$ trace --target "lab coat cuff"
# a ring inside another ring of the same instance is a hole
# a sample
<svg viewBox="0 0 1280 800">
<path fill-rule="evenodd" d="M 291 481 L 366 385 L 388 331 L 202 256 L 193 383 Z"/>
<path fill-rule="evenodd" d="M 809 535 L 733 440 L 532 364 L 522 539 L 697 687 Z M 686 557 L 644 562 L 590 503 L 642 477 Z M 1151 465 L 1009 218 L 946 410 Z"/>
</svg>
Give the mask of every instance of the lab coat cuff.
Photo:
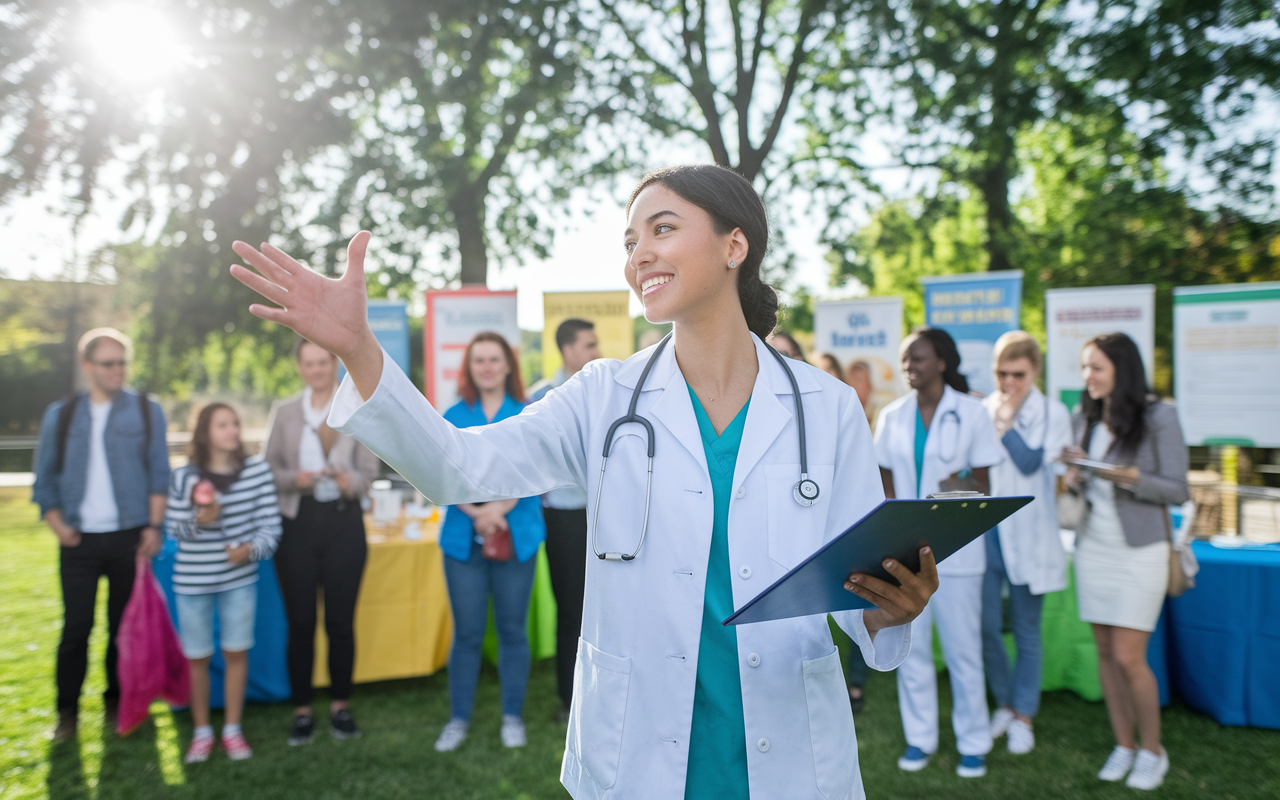
<svg viewBox="0 0 1280 800">
<path fill-rule="evenodd" d="M 861 650 L 865 663 L 876 670 L 883 671 L 893 670 L 902 664 L 911 649 L 911 624 L 881 629 L 875 635 L 874 641 L 867 629 L 863 617 L 863 612 L 857 611 L 849 632 Z"/>
<path fill-rule="evenodd" d="M 393 401 L 394 395 L 407 390 L 416 393 L 417 389 L 383 348 L 383 370 L 374 393 L 366 400 L 362 398 L 349 373 L 344 377 L 334 398 L 328 417 L 328 425 L 341 433 L 357 437 L 363 421 L 372 418 L 376 419 L 379 411 Z"/>
</svg>

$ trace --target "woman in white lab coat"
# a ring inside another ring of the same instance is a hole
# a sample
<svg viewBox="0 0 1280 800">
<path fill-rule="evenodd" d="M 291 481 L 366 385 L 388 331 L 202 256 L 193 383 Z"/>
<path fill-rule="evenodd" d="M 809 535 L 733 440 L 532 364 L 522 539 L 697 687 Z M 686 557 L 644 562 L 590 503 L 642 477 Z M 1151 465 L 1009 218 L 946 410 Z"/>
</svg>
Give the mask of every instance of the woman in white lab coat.
<svg viewBox="0 0 1280 800">
<path fill-rule="evenodd" d="M 1031 496 L 1036 499 L 986 534 L 987 569 L 984 577 L 983 614 L 984 665 L 988 684 L 998 706 L 990 721 L 993 739 L 1008 733 L 1008 751 L 1022 755 L 1034 749 L 1033 719 L 1039 708 L 1042 666 L 1041 617 L 1044 594 L 1066 588 L 1066 563 L 1056 511 L 1055 462 L 1071 442 L 1071 418 L 1065 405 L 1042 394 L 1035 386 L 1042 364 L 1041 351 L 1035 339 L 1022 330 L 1004 333 L 995 343 L 993 359 L 998 389 L 983 400 L 1008 457 L 990 469 L 991 493 L 996 496 Z M 1016 646 L 1016 663 L 1011 671 L 1003 635 L 1003 590 L 1007 585 L 1013 633 Z"/>
<path fill-rule="evenodd" d="M 978 399 L 967 394 L 967 381 L 958 371 L 960 358 L 953 339 L 942 329 L 920 327 L 907 337 L 900 349 L 902 369 L 912 391 L 882 409 L 877 425 L 875 445 L 886 496 L 919 499 L 940 491 L 969 490 L 989 492 L 988 469 L 1004 458 L 989 416 Z M 952 721 L 961 758 L 956 773 L 963 777 L 980 777 L 986 773 L 985 758 L 991 747 L 983 668 L 981 630 L 982 586 L 986 558 L 982 536 L 939 565 L 940 584 L 936 597 L 912 623 L 912 636 L 917 645 L 898 670 L 899 703 L 908 747 L 897 763 L 905 771 L 923 770 L 938 747 L 938 710 L 936 673 L 930 644 L 935 621 L 951 680 L 953 703 Z"/>
<path fill-rule="evenodd" d="M 489 426 L 460 430 L 443 421 L 379 347 L 366 322 L 363 263 L 368 234 L 352 239 L 346 274 L 338 282 L 319 277 L 273 247 L 234 246 L 262 275 L 236 265 L 232 275 L 284 308 L 252 307 L 253 314 L 288 325 L 340 355 L 348 369 L 330 423 L 360 439 L 435 502 L 451 504 L 539 494 L 567 485 L 587 490 L 589 509 L 600 508 L 588 536 L 596 553 L 636 553 L 633 561 L 587 557 L 585 601 L 572 708 L 561 779 L 574 798 L 862 798 L 856 742 L 839 661 L 824 615 L 726 628 L 719 622 L 881 501 L 869 429 L 852 390 L 807 364 L 791 364 L 807 423 L 809 476 L 821 486 L 817 503 L 804 507 L 792 495 L 799 476 L 799 438 L 793 389 L 785 371 L 762 341 L 776 323 L 776 295 L 759 277 L 768 237 L 765 210 L 749 182 L 727 169 L 708 165 L 661 170 L 644 178 L 628 205 L 625 276 L 653 322 L 673 321 L 674 337 L 658 355 L 653 347 L 625 361 L 597 360 L 522 414 Z M 911 648 L 909 623 L 924 607 L 937 585 L 933 556 L 925 549 L 919 574 L 890 563 L 901 587 L 856 574 L 844 586 L 879 607 L 835 615 L 875 668 L 893 669 Z M 637 412 L 652 424 L 652 490 L 647 499 L 648 439 L 640 423 L 619 426 L 603 473 L 605 443 L 612 422 L 626 415 L 634 394 Z"/>
</svg>

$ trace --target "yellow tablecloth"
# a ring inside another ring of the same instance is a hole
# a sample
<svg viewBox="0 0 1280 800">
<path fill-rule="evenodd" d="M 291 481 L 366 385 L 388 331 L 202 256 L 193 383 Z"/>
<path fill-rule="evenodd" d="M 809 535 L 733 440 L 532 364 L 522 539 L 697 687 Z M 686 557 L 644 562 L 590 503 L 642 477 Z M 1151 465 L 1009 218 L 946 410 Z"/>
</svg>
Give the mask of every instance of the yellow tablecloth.
<svg viewBox="0 0 1280 800">
<path fill-rule="evenodd" d="M 354 683 L 429 675 L 447 664 L 452 635 L 452 622 L 443 571 L 443 555 L 436 541 L 438 523 L 423 523 L 423 539 L 415 541 L 403 540 L 398 529 L 376 526 L 366 517 L 369 539 L 368 554 L 355 615 L 356 652 Z M 321 596 L 317 629 L 314 680 L 316 686 L 329 686 L 327 640 L 323 625 L 323 600 Z"/>
</svg>

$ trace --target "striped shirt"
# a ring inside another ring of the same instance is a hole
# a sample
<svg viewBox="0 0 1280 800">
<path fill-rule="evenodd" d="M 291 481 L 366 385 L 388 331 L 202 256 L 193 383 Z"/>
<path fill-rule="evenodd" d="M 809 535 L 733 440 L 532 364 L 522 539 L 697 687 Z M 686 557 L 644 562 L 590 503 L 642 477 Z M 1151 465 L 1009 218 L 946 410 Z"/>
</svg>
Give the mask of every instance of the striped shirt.
<svg viewBox="0 0 1280 800">
<path fill-rule="evenodd" d="M 200 478 L 198 469 L 192 464 L 173 471 L 170 481 L 166 519 L 166 529 L 179 543 L 174 572 L 174 591 L 178 594 L 194 595 L 216 593 L 254 584 L 257 580 L 257 561 L 272 557 L 281 536 L 281 523 L 274 481 L 269 465 L 259 456 L 248 458 L 239 476 L 218 499 L 221 507 L 219 518 L 209 526 L 198 525 L 195 520 L 196 508 L 192 499 L 193 491 Z M 251 545 L 251 561 L 237 566 L 230 561 L 226 548 L 247 544 Z"/>
</svg>

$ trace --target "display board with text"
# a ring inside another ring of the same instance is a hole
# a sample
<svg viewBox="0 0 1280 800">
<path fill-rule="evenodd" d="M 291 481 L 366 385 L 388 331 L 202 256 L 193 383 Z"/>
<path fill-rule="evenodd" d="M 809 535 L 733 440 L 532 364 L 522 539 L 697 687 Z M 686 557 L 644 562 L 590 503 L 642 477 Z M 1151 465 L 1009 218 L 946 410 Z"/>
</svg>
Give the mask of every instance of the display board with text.
<svg viewBox="0 0 1280 800">
<path fill-rule="evenodd" d="M 458 373 L 468 344 L 478 332 L 491 331 L 499 333 L 518 354 L 520 343 L 520 332 L 517 321 L 517 295 L 515 291 L 492 291 L 480 288 L 465 288 L 456 290 L 434 290 L 426 292 L 426 314 L 424 320 L 425 395 L 430 403 L 442 413 L 457 402 Z"/>
<path fill-rule="evenodd" d="M 983 395 L 990 393 L 995 387 L 991 361 L 994 343 L 1004 333 L 1019 328 L 1022 281 L 1022 270 L 1001 271 L 921 277 L 924 292 L 926 325 L 946 330 L 955 340 L 961 357 L 960 372 L 967 378 L 971 390 Z"/>
<path fill-rule="evenodd" d="M 1129 336 L 1140 349 L 1149 386 L 1153 380 L 1155 293 L 1153 284 L 1045 290 L 1046 357 L 1045 370 L 1046 388 L 1050 396 L 1060 399 L 1070 410 L 1078 404 L 1084 386 L 1080 363 L 1080 351 L 1089 339 L 1105 333 L 1120 332 Z"/>
</svg>

